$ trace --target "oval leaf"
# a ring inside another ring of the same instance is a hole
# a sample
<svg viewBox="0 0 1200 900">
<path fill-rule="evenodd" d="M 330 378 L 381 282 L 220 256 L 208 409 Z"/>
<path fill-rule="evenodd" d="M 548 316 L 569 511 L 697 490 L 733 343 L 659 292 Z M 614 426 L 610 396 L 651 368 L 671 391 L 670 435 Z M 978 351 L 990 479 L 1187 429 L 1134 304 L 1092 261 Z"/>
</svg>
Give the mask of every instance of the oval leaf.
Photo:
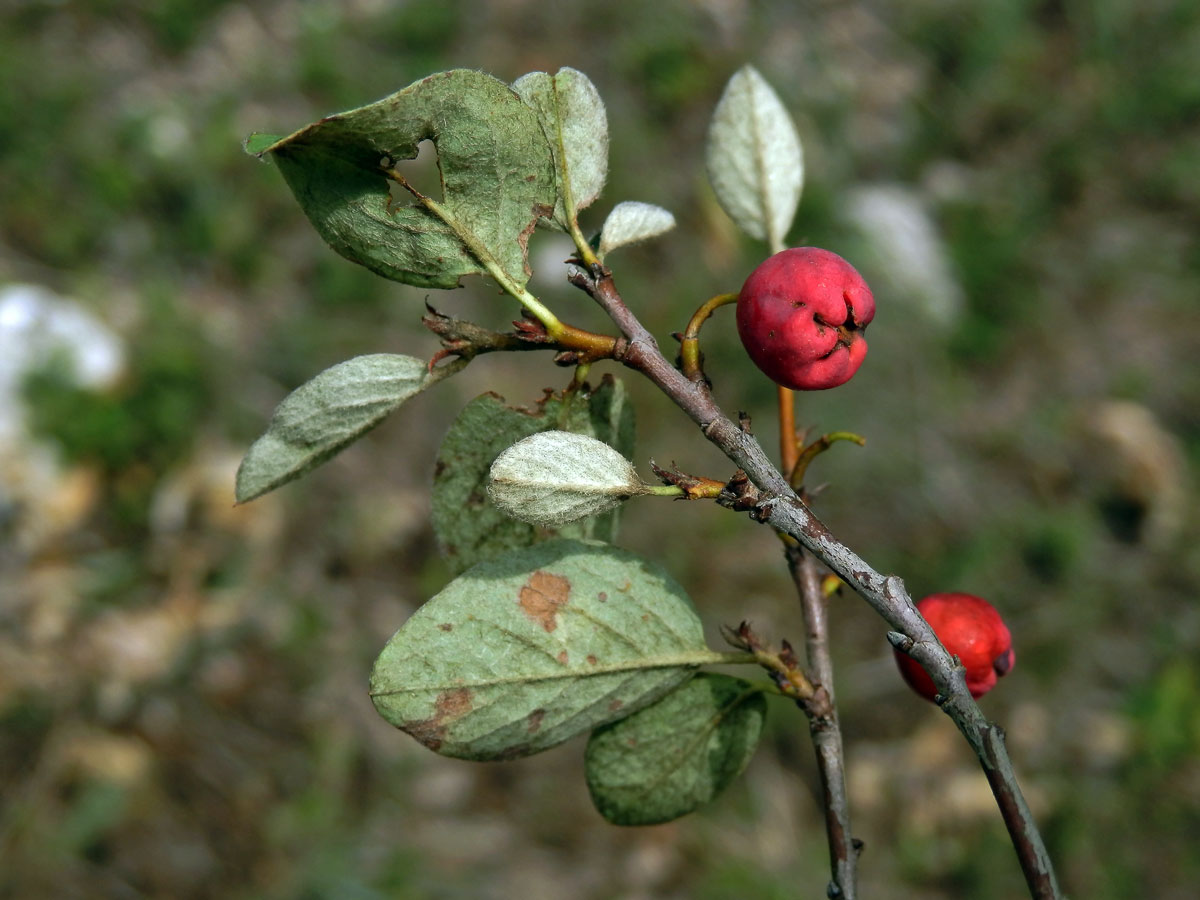
<svg viewBox="0 0 1200 900">
<path fill-rule="evenodd" d="M 338 253 L 388 278 L 422 287 L 456 287 L 460 276 L 488 272 L 487 257 L 519 287 L 529 280 L 526 241 L 539 216 L 549 215 L 555 201 L 555 182 L 551 154 L 535 113 L 502 82 L 474 70 L 455 70 L 430 76 L 376 103 L 323 119 L 267 146 L 252 136 L 247 146 L 271 154 L 306 214 L 321 235 Z M 415 159 L 421 141 L 428 139 L 436 145 L 442 184 L 441 216 L 405 194 L 393 200 L 388 174 L 397 160 Z"/>
<path fill-rule="evenodd" d="M 608 125 L 604 104 L 594 85 L 582 72 L 565 67 L 552 76 L 544 72 L 529 73 L 513 83 L 513 90 L 537 113 L 554 158 L 558 195 L 552 219 L 562 228 L 568 229 L 578 212 L 592 203 L 599 195 L 606 179 L 608 162 Z"/>
<path fill-rule="evenodd" d="M 559 539 L 510 553 L 469 570 L 418 610 L 390 640 L 376 662 L 371 680 L 371 697 L 383 718 L 443 755 L 480 760 L 513 758 L 539 752 L 592 728 L 624 716 L 654 701 L 689 677 L 696 666 L 721 657 L 705 647 L 701 623 L 682 588 L 662 570 L 631 553 L 603 544 Z"/>
<path fill-rule="evenodd" d="M 561 525 L 606 512 L 645 490 L 631 463 L 609 446 L 588 436 L 555 430 L 533 435 L 518 442 L 500 454 L 490 468 L 488 493 L 493 503 L 509 516 L 534 525 Z"/>
<path fill-rule="evenodd" d="M 254 499 L 307 472 L 327 460 L 382 421 L 402 403 L 442 377 L 448 371 L 442 368 L 430 374 L 425 361 L 408 356 L 385 354 L 359 356 L 329 368 L 288 395 L 276 409 L 265 433 L 250 447 L 239 468 L 236 480 L 236 500 L 240 503 Z"/>
<path fill-rule="evenodd" d="M 781 249 L 798 205 L 803 183 L 803 159 L 801 143 L 792 119 L 772 88 L 752 66 L 746 66 L 732 76 L 715 110 L 708 134 L 706 161 L 709 178 L 721 206 L 741 229 L 754 238 L 767 241 L 773 249 Z"/>
<path fill-rule="evenodd" d="M 651 204 L 634 201 L 626 201 L 616 205 L 607 218 L 602 229 L 598 251 L 599 256 L 603 258 L 610 251 L 618 247 L 646 240 L 660 235 L 674 228 L 676 223 L 673 214 L 664 208 Z"/>
<path fill-rule="evenodd" d="M 452 571 L 457 574 L 479 562 L 515 548 L 524 547 L 548 536 L 614 540 L 619 510 L 547 530 L 510 517 L 495 506 L 488 497 L 487 486 L 490 468 L 501 452 L 529 435 L 555 429 L 588 435 L 606 443 L 628 458 L 633 455 L 633 410 L 622 382 L 606 374 L 596 389 L 565 394 L 550 394 L 533 409 L 515 409 L 495 393 L 482 394 L 466 406 L 452 425 L 440 447 L 434 473 L 432 497 L 432 524 L 440 546 Z"/>
<path fill-rule="evenodd" d="M 585 756 L 586 776 L 594 804 L 607 820 L 617 825 L 652 825 L 676 819 L 711 801 L 745 769 L 757 746 L 765 718 L 766 702 L 760 690 L 745 680 L 703 672 L 656 703 L 627 718 L 597 730 L 590 739 Z"/>
</svg>

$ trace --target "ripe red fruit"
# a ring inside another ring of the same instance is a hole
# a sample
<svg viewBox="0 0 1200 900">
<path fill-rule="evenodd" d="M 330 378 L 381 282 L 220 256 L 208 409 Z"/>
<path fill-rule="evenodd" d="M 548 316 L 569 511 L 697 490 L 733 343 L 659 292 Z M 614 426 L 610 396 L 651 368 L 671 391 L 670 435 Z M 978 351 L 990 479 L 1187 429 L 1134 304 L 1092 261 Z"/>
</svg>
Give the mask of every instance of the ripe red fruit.
<svg viewBox="0 0 1200 900">
<path fill-rule="evenodd" d="M 966 684 L 972 696 L 978 698 L 992 689 L 1000 676 L 1007 674 L 1016 662 L 1010 632 L 995 608 L 985 600 L 973 595 L 961 593 L 943 593 L 926 596 L 916 606 L 929 623 L 949 653 L 958 657 L 965 669 Z M 933 700 L 937 691 L 930 677 L 915 660 L 897 649 L 895 653 L 902 677 L 921 696 Z"/>
<path fill-rule="evenodd" d="M 862 333 L 875 314 L 874 296 L 859 273 L 839 255 L 816 247 L 788 248 L 768 258 L 749 275 L 738 297 L 736 317 L 739 335 L 751 360 L 775 383 L 796 390 L 817 390 L 835 387 L 851 379 L 862 362 L 868 349 Z"/>
</svg>

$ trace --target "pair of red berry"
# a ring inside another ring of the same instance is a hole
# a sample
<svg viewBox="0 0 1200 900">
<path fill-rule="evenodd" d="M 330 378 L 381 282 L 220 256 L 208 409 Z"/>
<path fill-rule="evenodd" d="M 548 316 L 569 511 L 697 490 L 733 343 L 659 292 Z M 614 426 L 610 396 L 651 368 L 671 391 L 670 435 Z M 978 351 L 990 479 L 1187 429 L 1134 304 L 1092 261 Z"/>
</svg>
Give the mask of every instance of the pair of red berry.
<svg viewBox="0 0 1200 900">
<path fill-rule="evenodd" d="M 805 247 L 780 251 L 758 266 L 745 282 L 737 302 L 737 325 L 740 338 L 752 361 L 777 384 L 795 390 L 817 390 L 835 387 L 851 379 L 868 352 L 863 333 L 875 314 L 874 296 L 859 273 L 839 255 L 819 248 Z M 950 654 L 957 656 L 966 670 L 966 683 L 974 698 L 989 691 L 1015 662 L 1010 633 L 996 610 L 983 599 L 969 594 L 944 593 L 927 596 L 917 606 Z M 917 662 L 897 650 L 896 657 L 903 677 L 918 694 L 932 700 L 938 692 L 929 676 Z"/>
</svg>

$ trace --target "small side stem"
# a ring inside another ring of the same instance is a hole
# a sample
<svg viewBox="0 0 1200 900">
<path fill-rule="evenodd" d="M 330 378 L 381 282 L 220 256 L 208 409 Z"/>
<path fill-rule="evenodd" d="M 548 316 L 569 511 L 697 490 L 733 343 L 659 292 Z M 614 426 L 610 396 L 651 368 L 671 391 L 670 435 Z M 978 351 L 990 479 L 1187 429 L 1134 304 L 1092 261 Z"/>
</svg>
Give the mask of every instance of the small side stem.
<svg viewBox="0 0 1200 900">
<path fill-rule="evenodd" d="M 777 386 L 781 471 L 786 472 L 792 472 L 796 465 L 799 454 L 799 442 L 796 430 L 795 419 L 795 401 L 794 390 L 781 386 Z"/>
<path fill-rule="evenodd" d="M 460 320 L 440 313 L 427 304 L 428 312 L 421 322 L 441 340 L 443 347 L 431 363 L 431 367 L 445 357 L 455 355 L 468 359 L 480 354 L 499 351 L 556 350 L 560 355 L 554 360 L 561 365 L 574 365 L 585 370 L 576 379 L 580 383 L 587 377 L 586 367 L 597 360 L 616 357 L 623 345 L 623 339 L 586 331 L 563 323 L 557 338 L 550 338 L 541 324 L 524 320 L 514 323 L 515 331 L 507 333 L 495 332 L 469 321 Z"/>
<path fill-rule="evenodd" d="M 675 485 L 646 485 L 644 493 L 649 496 L 684 497 L 686 493 L 682 487 Z"/>
<path fill-rule="evenodd" d="M 705 378 L 701 366 L 698 340 L 700 331 L 704 323 L 717 308 L 737 301 L 738 293 L 726 293 L 712 297 L 698 308 L 689 321 L 681 341 L 681 372 L 692 381 L 701 381 Z"/>
<path fill-rule="evenodd" d="M 793 489 L 798 490 L 802 487 L 808 466 L 817 456 L 829 449 L 832 444 L 838 441 L 849 441 L 863 447 L 867 441 L 862 437 L 854 433 L 846 431 L 839 431 L 826 434 L 814 441 L 800 452 L 789 468 L 786 464 L 781 471 L 790 472 L 789 481 Z"/>
</svg>

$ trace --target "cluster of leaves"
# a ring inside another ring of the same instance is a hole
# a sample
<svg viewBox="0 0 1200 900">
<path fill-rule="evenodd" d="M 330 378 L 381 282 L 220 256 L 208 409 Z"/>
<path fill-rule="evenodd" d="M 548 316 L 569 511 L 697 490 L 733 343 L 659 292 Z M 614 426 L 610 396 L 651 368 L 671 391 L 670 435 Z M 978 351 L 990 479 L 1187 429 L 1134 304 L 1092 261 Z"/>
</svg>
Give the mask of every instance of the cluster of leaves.
<svg viewBox="0 0 1200 900">
<path fill-rule="evenodd" d="M 619 503 L 637 494 L 663 491 L 643 485 L 632 468 L 633 416 L 621 382 L 607 374 L 595 389 L 578 379 L 530 409 L 515 408 L 489 392 L 463 409 L 439 451 L 433 487 L 433 526 L 456 578 L 399 629 L 376 660 L 370 694 L 382 716 L 440 754 L 478 760 L 506 759 L 536 753 L 590 730 L 586 775 L 597 809 L 616 824 L 647 824 L 675 818 L 710 800 L 744 768 L 755 748 L 765 717 L 764 686 L 697 668 L 731 658 L 706 647 L 699 618 L 683 589 L 653 564 L 613 545 Z M 657 236 L 675 224 L 670 212 L 643 202 L 619 203 L 590 241 L 579 231 L 578 212 L 598 198 L 607 175 L 608 128 L 604 106 L 592 83 L 580 72 L 565 68 L 554 74 L 530 73 L 510 86 L 477 71 L 455 70 L 430 76 L 374 104 L 320 120 L 286 137 L 253 134 L 247 152 L 273 159 L 317 231 L 342 256 L 388 278 L 421 287 L 454 288 L 464 274 L 488 274 L 553 336 L 562 327 L 556 316 L 529 293 L 528 239 L 538 225 L 571 234 L 583 262 L 596 264 L 621 245 Z M 248 501 L 300 476 L 346 447 L 410 398 L 467 365 L 466 357 L 437 367 L 404 355 L 373 354 L 335 365 L 289 395 L 243 461 L 237 480 L 238 502 Z M 798 203 L 802 174 L 799 140 L 782 105 L 758 74 L 748 67 L 734 76 L 714 116 L 707 161 L 718 196 L 737 224 L 752 235 L 780 245 Z M 430 197 L 410 184 L 398 163 L 413 158 L 426 139 L 436 146 L 442 196 Z"/>
</svg>

